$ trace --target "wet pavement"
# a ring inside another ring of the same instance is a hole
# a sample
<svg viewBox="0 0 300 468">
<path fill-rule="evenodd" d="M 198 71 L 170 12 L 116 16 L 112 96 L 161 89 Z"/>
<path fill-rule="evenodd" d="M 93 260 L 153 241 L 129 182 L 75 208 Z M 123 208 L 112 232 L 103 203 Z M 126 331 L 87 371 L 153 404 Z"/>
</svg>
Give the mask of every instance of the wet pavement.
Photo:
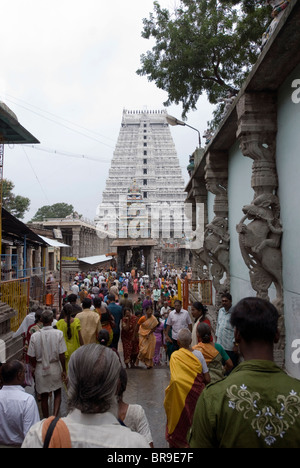
<svg viewBox="0 0 300 468">
<path fill-rule="evenodd" d="M 131 403 L 140 404 L 144 409 L 149 423 L 153 438 L 154 448 L 167 448 L 168 445 L 165 439 L 166 419 L 163 403 L 165 394 L 165 390 L 169 383 L 170 374 L 169 373 L 169 368 L 165 366 L 157 367 L 149 370 L 141 365 L 135 369 L 127 369 L 128 381 L 127 388 L 123 400 L 127 403 Z"/>
</svg>

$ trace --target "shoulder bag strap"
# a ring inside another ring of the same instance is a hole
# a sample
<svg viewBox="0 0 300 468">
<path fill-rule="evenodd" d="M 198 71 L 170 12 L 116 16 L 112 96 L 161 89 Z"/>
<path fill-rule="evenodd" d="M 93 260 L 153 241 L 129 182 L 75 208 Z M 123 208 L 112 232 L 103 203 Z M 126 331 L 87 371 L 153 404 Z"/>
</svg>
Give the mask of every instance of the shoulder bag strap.
<svg viewBox="0 0 300 468">
<path fill-rule="evenodd" d="M 43 448 L 48 448 L 49 446 L 50 441 L 56 425 L 60 418 L 58 417 L 57 417 L 53 419 L 53 420 L 50 424 L 45 437 Z"/>
</svg>

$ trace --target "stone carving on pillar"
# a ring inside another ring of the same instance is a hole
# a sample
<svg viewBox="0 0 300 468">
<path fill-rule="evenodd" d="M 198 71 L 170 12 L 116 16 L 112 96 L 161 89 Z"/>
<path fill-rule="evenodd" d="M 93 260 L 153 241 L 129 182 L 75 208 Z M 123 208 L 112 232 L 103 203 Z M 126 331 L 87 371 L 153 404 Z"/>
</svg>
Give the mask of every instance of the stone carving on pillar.
<svg viewBox="0 0 300 468">
<path fill-rule="evenodd" d="M 276 298 L 273 302 L 280 315 L 279 323 L 280 339 L 275 348 L 275 360 L 282 365 L 284 361 L 284 329 L 281 244 L 282 228 L 280 220 L 280 203 L 277 194 L 278 183 L 276 165 L 276 136 L 277 130 L 276 97 L 273 93 L 249 93 L 242 96 L 237 105 L 238 123 L 237 137 L 240 141 L 240 146 L 244 156 L 253 159 L 251 185 L 254 191 L 254 197 L 251 203 L 242 208 L 244 215 L 238 225 L 237 229 L 242 256 L 249 270 L 251 284 L 258 297 L 269 300 L 269 287 L 274 284 L 276 292 Z"/>
<path fill-rule="evenodd" d="M 229 248 L 230 238 L 228 230 L 228 204 L 227 191 L 228 161 L 227 154 L 223 152 L 217 152 L 216 151 L 208 153 L 207 163 L 205 169 L 206 189 L 215 195 L 214 206 L 214 210 L 215 216 L 211 223 L 207 224 L 204 235 L 204 253 L 210 266 L 210 273 L 213 279 L 213 284 L 216 291 L 216 305 L 218 308 L 221 304 L 221 295 L 230 290 L 229 259 Z"/>
<path fill-rule="evenodd" d="M 251 203 L 242 208 L 244 215 L 238 225 L 237 229 L 242 256 L 249 270 L 251 284 L 258 297 L 269 300 L 269 289 L 273 282 L 276 290 L 276 300 L 273 302 L 280 314 L 279 326 L 280 332 L 280 341 L 277 347 L 277 359 L 283 360 L 284 338 L 282 267 L 281 245 L 282 227 L 280 219 L 280 203 L 277 194 L 278 183 L 275 157 L 276 153 L 276 134 L 277 130 L 276 107 L 276 96 L 271 93 L 260 93 L 243 95 L 237 106 L 238 118 L 238 125 L 237 136 L 240 141 L 240 146 L 244 156 L 249 157 L 253 160 L 251 185 L 254 191 L 254 197 Z"/>
<path fill-rule="evenodd" d="M 283 300 L 282 293 L 282 275 L 281 242 L 282 228 L 280 220 L 280 205 L 277 193 L 278 184 L 275 157 L 276 149 L 276 134 L 277 130 L 276 121 L 276 97 L 271 93 L 260 93 L 258 94 L 247 94 L 243 96 L 237 106 L 238 117 L 239 121 L 237 135 L 240 141 L 240 146 L 244 156 L 249 157 L 253 160 L 251 185 L 254 191 L 254 197 L 251 203 L 243 207 L 244 215 L 237 227 L 241 251 L 244 260 L 249 269 L 251 283 L 258 296 L 265 299 L 269 299 L 268 290 L 273 282 L 276 289 L 276 305 L 281 313 Z M 248 219 L 249 223 L 245 224 Z"/>
<path fill-rule="evenodd" d="M 204 234 L 204 228 L 207 223 L 207 192 L 204 179 L 196 180 L 198 181 L 193 180 L 193 195 L 195 204 L 194 205 L 193 212 L 195 216 L 193 220 L 193 230 L 197 230 L 199 228 L 198 223 L 201 222 L 204 224 L 200 228 Z M 197 248 L 192 248 L 192 256 L 193 262 L 192 267 L 194 279 L 209 279 L 209 260 L 205 251 L 204 252 L 203 244 Z M 204 219 L 202 220 L 197 219 L 197 205 L 202 204 L 204 205 Z"/>
</svg>

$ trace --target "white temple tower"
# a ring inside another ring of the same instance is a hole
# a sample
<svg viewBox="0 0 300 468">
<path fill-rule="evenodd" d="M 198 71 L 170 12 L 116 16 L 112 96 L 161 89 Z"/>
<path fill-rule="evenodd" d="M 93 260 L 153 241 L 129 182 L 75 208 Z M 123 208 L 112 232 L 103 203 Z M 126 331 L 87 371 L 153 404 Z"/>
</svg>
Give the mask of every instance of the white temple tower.
<svg viewBox="0 0 300 468">
<path fill-rule="evenodd" d="M 138 245 L 147 246 L 151 244 L 154 249 L 153 255 L 165 263 L 181 264 L 186 261 L 186 253 L 184 237 L 184 201 L 186 197 L 184 190 L 184 181 L 172 136 L 166 118 L 167 114 L 166 110 L 124 110 L 119 134 L 110 168 L 97 219 L 99 228 L 107 234 L 111 240 L 111 248 L 125 246 L 133 248 Z M 130 192 L 139 192 L 139 211 L 136 204 L 128 217 L 128 211 Z M 138 223 L 137 219 L 130 227 L 134 215 L 143 219 L 142 223 Z M 126 217 L 128 221 L 127 225 L 123 223 Z M 145 227 L 145 215 L 148 221 Z"/>
</svg>

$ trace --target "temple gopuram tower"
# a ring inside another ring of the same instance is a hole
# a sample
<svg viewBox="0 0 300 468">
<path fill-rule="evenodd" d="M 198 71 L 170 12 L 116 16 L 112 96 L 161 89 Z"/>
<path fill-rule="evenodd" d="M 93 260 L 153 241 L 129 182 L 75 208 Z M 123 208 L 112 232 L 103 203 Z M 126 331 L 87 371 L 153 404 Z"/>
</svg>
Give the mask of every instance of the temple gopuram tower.
<svg viewBox="0 0 300 468">
<path fill-rule="evenodd" d="M 97 222 L 99 230 L 109 239 L 106 249 L 118 252 L 119 266 L 121 270 L 134 266 L 139 251 L 145 262 L 143 268 L 146 274 L 152 274 L 155 259 L 178 266 L 185 264 L 188 258 L 188 251 L 185 247 L 184 230 L 184 201 L 186 197 L 184 190 L 184 181 L 175 147 L 166 118 L 167 114 L 166 110 L 124 110 L 120 131 L 98 213 Z"/>
</svg>

